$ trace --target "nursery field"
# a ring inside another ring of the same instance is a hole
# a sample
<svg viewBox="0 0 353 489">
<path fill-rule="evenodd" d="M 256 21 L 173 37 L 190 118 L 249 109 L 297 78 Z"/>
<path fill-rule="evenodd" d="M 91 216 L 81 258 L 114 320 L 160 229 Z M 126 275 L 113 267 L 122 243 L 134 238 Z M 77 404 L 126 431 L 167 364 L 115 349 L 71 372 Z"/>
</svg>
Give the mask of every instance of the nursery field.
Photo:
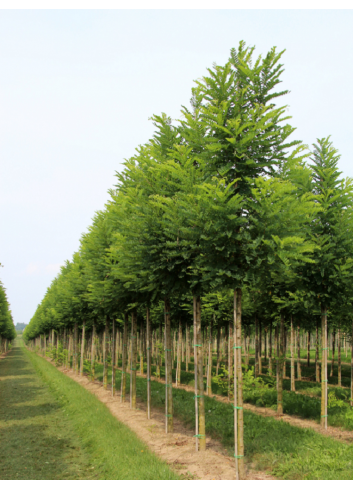
<svg viewBox="0 0 353 489">
<path fill-rule="evenodd" d="M 38 369 L 45 357 L 81 387 L 96 386 L 101 402 L 114 404 L 118 420 L 118 399 L 122 410 L 128 407 L 130 419 L 145 409 L 148 422 L 159 412 L 163 433 L 173 439 L 177 422 L 189 427 L 194 454 L 207 458 L 216 441 L 225 453 L 236 480 L 272 477 L 284 479 L 353 479 L 353 178 L 344 178 L 339 167 L 340 155 L 329 136 L 317 138 L 311 148 L 291 136 L 296 129 L 288 123 L 287 106 L 281 102 L 288 89 L 278 89 L 284 68 L 276 46 L 265 54 L 255 56 L 255 47 L 240 41 L 224 65 L 213 64 L 191 89 L 190 106 L 181 105 L 180 119 L 173 119 L 164 112 L 150 117 L 155 128 L 152 137 L 125 160 L 103 210 L 97 211 L 71 260 L 67 260 L 51 283 L 22 335 L 30 356 L 38 353 Z M 0 348 L 5 352 L 12 339 L 10 317 Z"/>
<path fill-rule="evenodd" d="M 343 406 L 339 404 L 329 408 L 331 424 L 344 428 L 349 436 L 340 440 L 329 434 L 319 433 L 309 428 L 291 425 L 280 418 L 265 416 L 244 408 L 245 466 L 260 471 L 265 471 L 279 479 L 312 479 L 349 480 L 353 479 L 353 430 L 353 424 L 350 418 L 345 418 L 345 413 L 350 411 L 347 401 L 342 401 Z M 219 440 L 232 456 L 234 445 L 234 419 L 232 403 L 228 402 L 226 388 L 220 382 L 212 382 L 213 396 L 205 396 L 205 409 L 207 413 L 206 432 L 212 439 Z M 176 418 L 180 420 L 187 426 L 191 427 L 195 426 L 193 363 L 189 363 L 188 372 L 181 370 L 181 383 L 178 388 L 173 387 L 173 405 Z M 244 375 L 244 402 L 276 409 L 276 391 L 273 387 L 273 380 L 266 376 L 254 380 L 251 367 Z M 284 412 L 316 421 L 319 428 L 320 412 L 320 401 L 315 395 L 299 394 L 284 391 Z M 165 386 L 163 382 L 164 366 L 161 367 L 161 381 L 155 375 L 151 383 L 151 407 L 158 411 L 163 411 L 165 404 Z M 138 400 L 143 401 L 147 410 L 147 376 L 141 376 L 140 368 L 136 381 L 136 392 Z M 95 363 L 95 382 L 103 383 L 103 364 Z M 121 371 L 118 367 L 115 373 L 115 396 L 120 396 Z M 344 390 L 331 387 L 338 399 L 346 399 Z M 83 373 L 89 377 L 92 373 L 87 361 Z M 299 389 L 308 389 L 304 381 L 298 385 Z M 108 380 L 112 378 L 111 365 L 107 372 Z M 126 382 L 129 386 L 130 376 L 127 372 Z M 108 383 L 107 388 L 110 392 L 112 385 Z M 156 373 L 153 365 L 151 373 Z M 173 379 L 177 371 L 173 369 Z M 129 403 L 129 394 L 125 400 Z M 146 363 L 143 369 L 146 373 Z"/>
</svg>

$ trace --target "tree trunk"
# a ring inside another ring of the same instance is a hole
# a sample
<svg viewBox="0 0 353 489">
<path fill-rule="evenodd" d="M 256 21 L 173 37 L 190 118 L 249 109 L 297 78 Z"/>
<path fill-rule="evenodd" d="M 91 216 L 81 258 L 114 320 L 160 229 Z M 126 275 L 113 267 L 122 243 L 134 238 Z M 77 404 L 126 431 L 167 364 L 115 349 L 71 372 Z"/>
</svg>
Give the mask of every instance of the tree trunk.
<svg viewBox="0 0 353 489">
<path fill-rule="evenodd" d="M 333 375 L 334 366 L 335 348 L 336 333 L 334 329 L 332 336 L 332 357 L 331 364 L 330 377 L 334 376 Z"/>
<path fill-rule="evenodd" d="M 257 315 L 255 315 L 255 377 L 258 377 L 259 373 L 259 347 L 258 328 L 258 322 Z"/>
<path fill-rule="evenodd" d="M 212 345 L 213 325 L 213 320 L 211 320 L 210 325 L 209 337 L 208 348 L 208 359 L 207 380 L 207 384 L 206 391 L 208 396 L 212 396 Z"/>
<path fill-rule="evenodd" d="M 194 323 L 196 343 L 196 347 L 195 351 L 196 357 L 194 360 L 195 380 L 195 384 L 197 392 L 195 393 L 197 402 L 198 399 L 198 428 L 197 439 L 199 439 L 199 450 L 202 451 L 206 449 L 205 419 L 204 387 L 203 378 L 203 351 L 201 325 L 201 298 L 198 296 L 194 296 Z"/>
<path fill-rule="evenodd" d="M 338 350 L 338 386 L 341 387 L 341 335 L 340 328 L 338 328 L 337 336 Z"/>
<path fill-rule="evenodd" d="M 127 352 L 128 330 L 128 314 L 126 313 L 125 312 L 124 319 L 123 341 L 122 348 L 122 363 L 121 384 L 121 402 L 125 402 L 126 392 L 126 374 L 127 356 Z"/>
<path fill-rule="evenodd" d="M 137 355 L 137 314 L 136 309 L 133 309 L 131 317 L 131 342 L 130 365 L 130 406 L 132 409 L 136 409 L 136 377 Z"/>
<path fill-rule="evenodd" d="M 77 373 L 78 367 L 78 325 L 79 324 L 75 323 L 74 328 L 74 342 L 73 349 L 74 353 L 73 358 L 73 367 L 74 373 Z M 52 340 L 53 340 L 54 333 L 53 331 Z"/>
<path fill-rule="evenodd" d="M 112 362 L 111 360 L 112 366 L 112 396 L 114 396 L 116 387 L 115 385 L 116 371 L 115 363 L 116 351 L 116 333 L 115 320 L 113 317 L 112 324 L 112 346 L 111 350 L 112 352 L 111 357 L 112 355 Z"/>
<path fill-rule="evenodd" d="M 258 356 L 258 371 L 259 375 L 262 375 L 262 323 L 260 318 L 259 323 L 259 331 Z"/>
<path fill-rule="evenodd" d="M 143 346 L 144 340 L 144 334 L 143 328 L 141 323 L 140 332 L 140 375 L 143 375 L 143 350 L 144 350 Z"/>
<path fill-rule="evenodd" d="M 270 323 L 269 338 L 269 362 L 268 371 L 268 375 L 272 376 L 273 375 L 272 368 L 272 318 Z"/>
<path fill-rule="evenodd" d="M 178 340 L 177 345 L 177 359 L 176 378 L 176 386 L 180 385 L 181 369 L 181 360 L 182 340 L 182 329 L 181 320 L 179 320 Z"/>
<path fill-rule="evenodd" d="M 83 321 L 82 336 L 81 345 L 81 349 L 80 368 L 80 376 L 83 376 L 84 361 L 84 357 L 85 339 L 85 321 Z"/>
<path fill-rule="evenodd" d="M 301 372 L 300 353 L 300 325 L 298 325 L 297 330 L 297 376 L 298 380 L 301 380 Z"/>
<path fill-rule="evenodd" d="M 290 333 L 291 337 L 290 345 L 291 355 L 291 369 L 290 367 L 291 373 L 290 371 L 291 379 L 291 391 L 295 391 L 295 361 L 294 357 L 295 345 L 295 335 L 293 323 L 293 318 L 291 314 L 291 329 Z"/>
<path fill-rule="evenodd" d="M 170 303 L 169 298 L 165 298 L 165 375 L 166 397 L 165 399 L 166 403 L 166 410 L 165 414 L 166 418 L 165 428 L 167 433 L 173 433 L 173 406 L 172 383 L 172 347 L 171 326 L 170 307 Z"/>
<path fill-rule="evenodd" d="M 150 419 L 151 415 L 151 334 L 150 319 L 149 308 L 147 308 L 146 313 L 146 337 L 147 345 L 146 349 L 147 365 L 147 418 Z"/>
<path fill-rule="evenodd" d="M 321 378 L 322 383 L 321 402 L 321 427 L 327 430 L 327 367 L 327 313 L 326 308 L 321 304 L 321 318 L 322 340 L 322 345 Z"/>
<path fill-rule="evenodd" d="M 307 366 L 309 369 L 310 365 L 310 331 L 308 331 L 307 336 Z"/>
<path fill-rule="evenodd" d="M 190 352 L 190 341 L 189 343 L 190 337 L 189 328 L 186 324 L 185 340 L 186 344 L 186 372 L 190 371 L 189 370 Z"/>
<path fill-rule="evenodd" d="M 316 345 L 315 360 L 315 364 L 316 382 L 319 383 L 320 381 L 320 375 L 319 356 L 319 318 L 317 318 L 316 325 Z"/>
<path fill-rule="evenodd" d="M 106 390 L 107 389 L 108 385 L 108 367 L 109 345 L 109 321 L 108 316 L 106 316 L 106 320 L 104 333 L 103 340 L 103 365 L 104 363 L 103 370 L 103 386 Z"/>
<path fill-rule="evenodd" d="M 236 476 L 241 480 L 245 478 L 244 457 L 244 447 L 243 434 L 244 430 L 243 425 L 243 391 L 242 368 L 241 342 L 242 330 L 241 332 L 242 292 L 241 288 L 237 288 L 234 292 L 234 353 L 234 401 L 235 443 Z"/>
<path fill-rule="evenodd" d="M 353 323 L 352 321 L 352 326 L 351 343 L 351 394 L 350 399 L 351 397 L 350 406 L 353 407 Z"/>
<path fill-rule="evenodd" d="M 277 415 L 283 415 L 283 367 L 285 351 L 284 344 L 284 337 L 285 333 L 284 326 L 284 317 L 281 313 L 280 328 L 280 347 L 278 365 L 278 373 L 277 396 Z"/>
<path fill-rule="evenodd" d="M 217 357 L 216 372 L 216 376 L 218 376 L 220 361 L 220 325 L 221 324 L 217 323 Z"/>
<path fill-rule="evenodd" d="M 231 321 L 229 321 L 228 328 L 228 400 L 230 401 L 231 396 L 230 391 L 231 393 L 231 378 L 233 361 L 233 350 L 232 352 L 233 341 L 234 335 Z"/>
<path fill-rule="evenodd" d="M 91 349 L 91 380 L 94 381 L 95 379 L 95 341 L 96 331 L 95 324 L 93 324 L 92 332 Z"/>
</svg>

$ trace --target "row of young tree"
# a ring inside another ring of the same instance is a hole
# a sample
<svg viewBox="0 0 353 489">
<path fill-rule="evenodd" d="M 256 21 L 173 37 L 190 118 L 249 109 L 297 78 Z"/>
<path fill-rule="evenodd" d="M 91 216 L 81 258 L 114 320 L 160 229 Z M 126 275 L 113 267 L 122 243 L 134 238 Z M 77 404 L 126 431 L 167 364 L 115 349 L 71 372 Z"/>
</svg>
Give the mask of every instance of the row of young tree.
<svg viewBox="0 0 353 489">
<path fill-rule="evenodd" d="M 0 280 L 0 354 L 7 352 L 11 341 L 16 337 L 16 333 L 11 312 L 9 303 L 7 297 L 5 288 Z"/>
<path fill-rule="evenodd" d="M 131 361 L 135 361 L 137 328 L 145 329 L 149 370 L 151 333 L 163 323 L 166 382 L 166 430 L 173 431 L 172 376 L 172 329 L 191 327 L 194 340 L 196 434 L 197 447 L 202 450 L 206 448 L 203 370 L 204 341 L 207 335 L 216 335 L 223 323 L 229 324 L 233 373 L 235 450 L 237 476 L 244 477 L 242 366 L 242 344 L 260 324 L 273 327 L 278 339 L 274 357 L 277 367 L 278 409 L 280 414 L 286 330 L 290 331 L 294 346 L 294 328 L 305 330 L 320 328 L 321 338 L 322 426 L 327 427 L 327 353 L 328 324 L 351 339 L 353 316 L 352 266 L 353 236 L 352 220 L 353 188 L 351 179 L 341 179 L 338 167 L 339 156 L 329 138 L 318 139 L 311 152 L 299 141 L 292 138 L 294 128 L 288 123 L 287 106 L 276 102 L 289 91 L 277 89 L 283 69 L 280 59 L 283 53 L 273 48 L 263 57 L 254 58 L 254 49 L 241 42 L 238 49 L 232 49 L 227 63 L 223 66 L 215 65 L 193 88 L 190 108 L 182 107 L 180 120 L 173 121 L 164 114 L 151 117 L 156 129 L 148 143 L 138 147 L 134 156 L 125 162 L 124 171 L 117 173 L 118 183 L 103 211 L 97 212 L 87 233 L 83 234 L 79 251 L 66 264 L 51 285 L 24 333 L 27 342 L 49 335 L 53 329 L 60 334 L 72 330 L 77 344 L 78 329 L 95 334 L 104 329 L 106 340 L 117 327 L 126 339 L 130 319 Z M 131 398 L 136 397 L 136 366 L 131 364 Z"/>
</svg>

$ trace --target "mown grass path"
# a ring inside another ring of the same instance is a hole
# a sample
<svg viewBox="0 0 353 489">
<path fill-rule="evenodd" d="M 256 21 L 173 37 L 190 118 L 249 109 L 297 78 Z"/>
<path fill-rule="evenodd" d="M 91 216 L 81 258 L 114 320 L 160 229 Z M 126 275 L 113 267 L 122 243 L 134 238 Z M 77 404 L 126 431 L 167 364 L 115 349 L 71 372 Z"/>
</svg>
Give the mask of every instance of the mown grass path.
<svg viewBox="0 0 353 489">
<path fill-rule="evenodd" d="M 177 475 L 172 472 L 168 466 L 149 451 L 127 427 L 117 421 L 109 412 L 94 396 L 59 372 L 45 360 L 32 353 L 26 351 L 18 342 L 10 353 L 0 361 L 0 480 L 19 479 L 149 479 L 178 479 Z"/>
<path fill-rule="evenodd" d="M 0 478 L 4 480 L 13 479 L 73 479 L 92 478 L 95 474 L 88 465 L 81 447 L 73 435 L 71 423 L 63 414 L 59 405 L 34 369 L 29 359 L 19 346 L 15 346 L 11 352 L 0 361 Z"/>
</svg>

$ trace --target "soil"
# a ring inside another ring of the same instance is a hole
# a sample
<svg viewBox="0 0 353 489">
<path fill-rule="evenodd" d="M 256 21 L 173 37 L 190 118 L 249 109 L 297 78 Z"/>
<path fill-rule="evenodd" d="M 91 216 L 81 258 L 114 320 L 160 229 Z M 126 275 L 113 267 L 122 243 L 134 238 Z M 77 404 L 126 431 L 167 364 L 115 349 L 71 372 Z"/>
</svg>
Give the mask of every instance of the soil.
<svg viewBox="0 0 353 489">
<path fill-rule="evenodd" d="M 91 392 L 102 402 L 106 405 L 114 416 L 136 433 L 143 442 L 155 453 L 161 458 L 169 463 L 175 471 L 187 479 L 214 480 L 235 480 L 235 474 L 234 459 L 230 457 L 219 441 L 214 440 L 209 437 L 206 438 L 207 448 L 206 452 L 196 452 L 194 433 L 174 416 L 174 433 L 165 434 L 165 418 L 163 412 L 155 408 L 151 408 L 151 420 L 146 419 L 146 404 L 137 401 L 137 410 L 130 409 L 128 397 L 126 403 L 121 403 L 117 393 L 113 398 L 110 390 L 105 390 L 100 382 L 92 382 L 85 376 L 76 375 L 72 370 L 58 368 L 65 374 Z M 246 480 L 275 480 L 275 478 L 265 472 L 255 470 L 250 466 L 246 466 Z"/>
<path fill-rule="evenodd" d="M 187 478 L 206 480 L 235 480 L 234 460 L 229 456 L 220 442 L 209 437 L 206 438 L 207 448 L 206 452 L 195 452 L 195 440 L 193 431 L 186 427 L 174 415 L 174 434 L 165 434 L 165 420 L 164 413 L 156 408 L 151 408 L 151 420 L 146 419 L 146 404 L 137 401 L 137 411 L 132 411 L 129 406 L 128 395 L 126 403 L 121 403 L 117 393 L 113 399 L 109 390 L 105 390 L 100 382 L 91 383 L 86 376 L 79 376 L 72 371 L 59 368 L 68 376 L 96 395 L 98 399 L 105 403 L 115 417 L 132 429 L 155 453 L 172 465 L 174 470 Z M 293 415 L 286 415 L 278 416 L 274 409 L 259 407 L 245 403 L 244 408 L 262 416 L 279 418 L 283 421 L 300 428 L 312 429 L 322 435 L 334 438 L 342 442 L 353 443 L 353 432 L 337 427 L 328 427 L 327 430 L 322 429 L 316 421 L 304 419 Z M 265 472 L 257 471 L 251 465 L 246 467 L 246 480 L 275 480 L 274 477 Z M 179 384 L 178 388 L 193 392 L 193 387 Z M 229 403 L 224 396 L 214 395 L 219 402 Z M 153 377 L 154 381 L 164 382 Z"/>
<path fill-rule="evenodd" d="M 353 442 L 353 431 L 345 430 L 343 428 L 328 426 L 327 430 L 323 429 L 315 420 L 304 419 L 298 416 L 285 414 L 278 416 L 276 411 L 270 408 L 262 407 L 258 407 L 248 403 L 244 403 L 243 408 L 265 417 L 271 417 L 276 418 L 295 426 L 302 428 L 307 428 L 312 429 L 322 435 L 334 438 L 342 442 L 351 443 Z M 227 398 L 223 396 L 213 394 L 212 397 L 216 398 L 219 402 L 227 403 L 229 402 Z M 187 391 L 194 392 L 194 388 L 183 384 L 176 387 L 173 384 L 173 387 L 183 389 Z M 151 377 L 155 381 L 162 383 L 165 383 L 157 378 Z M 144 374 L 143 377 L 147 377 Z"/>
</svg>

